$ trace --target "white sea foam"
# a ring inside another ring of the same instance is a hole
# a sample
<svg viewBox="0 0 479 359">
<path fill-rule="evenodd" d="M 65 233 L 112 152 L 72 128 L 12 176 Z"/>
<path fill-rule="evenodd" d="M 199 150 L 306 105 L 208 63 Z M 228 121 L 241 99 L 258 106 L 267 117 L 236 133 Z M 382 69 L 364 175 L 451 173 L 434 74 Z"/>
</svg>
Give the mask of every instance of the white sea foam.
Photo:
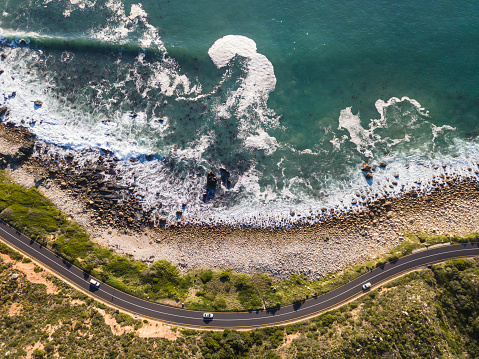
<svg viewBox="0 0 479 359">
<path fill-rule="evenodd" d="M 237 103 L 238 107 L 236 111 L 237 118 L 246 115 L 245 111 L 253 105 L 259 105 L 258 110 L 263 104 L 265 108 L 270 93 L 275 89 L 276 83 L 276 79 L 273 66 L 269 60 L 263 55 L 256 52 L 256 43 L 252 40 L 244 36 L 234 35 L 229 35 L 215 41 L 208 51 L 210 57 L 217 68 L 226 67 L 235 56 L 241 56 L 247 60 L 245 66 L 246 78 L 243 79 L 238 89 L 230 94 L 226 104 L 220 110 L 222 114 L 226 113 L 233 105 Z"/>
<path fill-rule="evenodd" d="M 149 64 L 153 73 L 146 82 L 142 78 L 136 71 L 136 66 L 133 70 L 133 77 L 136 82 L 138 89 L 143 88 L 142 94 L 144 98 L 151 89 L 159 87 L 162 93 L 168 96 L 172 96 L 178 91 L 177 95 L 183 94 L 187 95 L 201 92 L 201 86 L 197 83 L 193 85 L 185 75 L 179 74 L 179 66 L 175 60 L 167 56 L 167 51 L 161 38 L 158 29 L 149 23 L 148 16 L 141 3 L 131 5 L 130 11 L 128 16 L 124 4 L 121 0 L 109 0 L 106 4 L 98 9 L 105 12 L 106 22 L 100 26 L 92 30 L 89 34 L 90 38 L 112 43 L 123 44 L 129 43 L 137 41 L 140 46 L 144 49 L 155 48 L 164 55 L 161 61 Z M 77 0 L 68 4 L 65 16 L 70 16 L 73 10 L 77 8 L 93 7 L 97 5 L 95 1 L 84 1 Z M 140 53 L 137 60 L 138 64 L 145 65 L 144 57 L 145 53 Z"/>
<path fill-rule="evenodd" d="M 339 125 L 338 129 L 345 129 L 349 132 L 350 136 L 350 141 L 355 144 L 358 151 L 368 157 L 373 157 L 372 150 L 371 148 L 374 147 L 374 144 L 378 138 L 374 136 L 373 129 L 371 128 L 367 130 L 362 127 L 360 122 L 361 122 L 359 114 L 355 115 L 352 112 L 352 107 L 348 107 L 341 111 L 339 119 Z M 335 141 L 336 145 L 338 145 L 340 141 Z"/>
<path fill-rule="evenodd" d="M 95 6 L 96 4 L 96 0 L 69 0 L 69 3 L 67 0 L 67 5 L 63 13 L 64 17 L 69 17 L 74 10 L 79 9 L 84 9 L 88 7 L 91 8 Z M 45 0 L 43 5 L 45 5 L 53 1 L 54 0 Z"/>
<path fill-rule="evenodd" d="M 245 59 L 244 67 L 245 77 L 241 79 L 238 88 L 230 92 L 226 101 L 216 106 L 217 117 L 229 118 L 233 115 L 240 120 L 240 137 L 244 139 L 246 144 L 258 148 L 267 149 L 268 153 L 274 152 L 277 142 L 271 140 L 271 136 L 265 136 L 263 126 L 273 127 L 278 126 L 279 122 L 273 111 L 267 107 L 268 95 L 275 89 L 276 81 L 273 65 L 265 56 L 257 52 L 256 43 L 247 37 L 238 35 L 228 35 L 215 41 L 208 51 L 210 57 L 217 68 L 224 68 L 237 56 Z M 227 71 L 223 80 L 230 75 Z M 263 144 L 259 145 L 259 140 L 264 140 Z"/>
<path fill-rule="evenodd" d="M 152 75 L 148 78 L 146 82 L 142 80 L 142 76 L 137 71 L 136 66 L 132 71 L 132 76 L 139 92 L 142 87 L 144 89 L 141 93 L 144 98 L 148 97 L 148 92 L 152 89 L 160 88 L 162 94 L 170 97 L 174 95 L 178 96 L 183 95 L 196 94 L 201 92 L 201 85 L 198 83 L 192 85 L 187 76 L 179 74 L 179 67 L 175 60 L 165 56 L 161 61 L 150 63 L 148 65 L 152 71 Z M 144 58 L 146 54 L 140 53 L 137 58 L 137 64 L 146 65 Z"/>
<path fill-rule="evenodd" d="M 187 148 L 182 149 L 174 148 L 170 151 L 170 156 L 178 159 L 187 160 L 193 159 L 198 162 L 202 162 L 202 156 L 205 151 L 211 144 L 213 140 L 213 134 L 209 135 L 204 135 L 200 137 L 197 141 L 193 141 L 189 143 Z"/>
<path fill-rule="evenodd" d="M 359 111 L 356 115 L 352 113 L 352 108 L 348 107 L 340 112 L 338 129 L 346 129 L 349 133 L 349 140 L 356 145 L 357 151 L 369 158 L 374 158 L 374 149 L 378 143 L 391 147 L 403 142 L 409 142 L 415 136 L 415 130 L 424 125 L 429 126 L 430 136 L 430 140 L 434 150 L 434 142 L 438 133 L 448 130 L 456 130 L 450 126 L 444 126 L 438 127 L 426 120 L 428 114 L 418 101 L 409 98 L 405 96 L 400 99 L 395 97 L 385 101 L 380 99 L 376 101 L 375 106 L 380 117 L 375 119 L 370 119 L 367 130 L 362 126 Z M 400 123 L 400 119 L 386 116 L 386 112 L 392 107 L 398 108 L 401 103 L 407 103 L 412 105 L 412 110 L 407 110 L 408 123 Z M 378 134 L 378 130 L 387 129 L 393 123 L 401 125 L 402 132 L 398 134 L 394 133 L 390 136 L 382 137 Z M 339 149 L 342 141 L 336 137 L 332 140 L 332 144 Z"/>
<path fill-rule="evenodd" d="M 48 93 L 48 84 L 38 81 L 33 73 L 25 70 L 28 66 L 17 66 L 30 56 L 35 58 L 37 62 L 44 63 L 48 61 L 41 51 L 36 51 L 25 48 L 11 48 L 8 57 L 3 62 L 4 72 L 0 78 L 0 93 L 4 94 L 4 103 L 9 109 L 9 119 L 18 125 L 25 126 L 40 139 L 48 143 L 73 149 L 77 151 L 104 148 L 115 152 L 121 157 L 136 156 L 151 152 L 146 145 L 127 143 L 116 137 L 119 130 L 118 124 L 127 122 L 131 124 L 135 121 L 145 121 L 144 114 L 140 113 L 133 119 L 125 114 L 115 122 L 108 119 L 89 125 L 83 121 L 84 114 L 70 109 L 66 110 L 57 100 L 43 95 Z M 40 99 L 44 104 L 40 107 L 34 106 L 34 101 Z M 15 91 L 15 96 L 8 96 Z"/>
<path fill-rule="evenodd" d="M 275 137 L 271 136 L 262 129 L 260 127 L 257 131 L 257 135 L 251 135 L 245 139 L 244 143 L 246 147 L 248 147 L 265 150 L 265 154 L 271 155 L 279 146 L 277 141 Z"/>
</svg>

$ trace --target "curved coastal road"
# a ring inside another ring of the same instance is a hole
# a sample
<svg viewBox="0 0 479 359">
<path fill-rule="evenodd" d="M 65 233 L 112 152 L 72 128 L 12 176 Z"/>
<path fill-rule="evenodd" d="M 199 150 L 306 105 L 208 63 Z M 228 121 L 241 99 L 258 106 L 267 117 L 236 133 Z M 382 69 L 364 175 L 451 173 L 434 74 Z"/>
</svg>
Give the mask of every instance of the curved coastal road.
<svg viewBox="0 0 479 359">
<path fill-rule="evenodd" d="M 180 326 L 219 329 L 227 328 L 246 329 L 277 325 L 295 321 L 316 315 L 350 300 L 362 294 L 362 284 L 370 281 L 373 289 L 383 282 L 416 268 L 453 258 L 479 256 L 479 243 L 457 244 L 433 248 L 404 257 L 369 272 L 343 286 L 325 294 L 300 303 L 273 310 L 266 310 L 247 312 L 220 312 L 214 313 L 214 320 L 204 322 L 202 316 L 202 312 L 183 309 L 140 299 L 119 291 L 103 282 L 97 290 L 89 286 L 90 275 L 55 254 L 45 247 L 38 244 L 0 221 L 0 236 L 3 241 L 55 272 L 65 280 L 90 295 L 121 309 L 147 318 L 154 319 Z"/>
</svg>

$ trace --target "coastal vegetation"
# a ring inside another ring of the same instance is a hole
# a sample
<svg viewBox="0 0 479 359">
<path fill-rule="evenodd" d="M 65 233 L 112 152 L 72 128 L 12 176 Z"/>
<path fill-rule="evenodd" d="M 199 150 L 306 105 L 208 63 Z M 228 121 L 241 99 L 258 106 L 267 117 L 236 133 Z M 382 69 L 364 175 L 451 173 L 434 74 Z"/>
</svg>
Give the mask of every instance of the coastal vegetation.
<svg viewBox="0 0 479 359">
<path fill-rule="evenodd" d="M 172 327 L 168 330 L 169 338 L 148 336 L 146 328 L 155 329 L 162 325 L 141 318 L 137 319 L 95 301 L 30 263 L 46 280 L 46 284 L 32 283 L 28 271 L 19 266 L 21 255 L 10 250 L 9 254 L 0 259 L 0 356 L 11 358 L 22 358 L 28 355 L 34 358 L 209 358 L 385 358 L 436 357 L 440 358 L 479 357 L 479 259 L 456 259 L 398 278 L 350 303 L 309 320 L 288 325 L 244 331 L 227 330 L 221 331 L 200 331 Z"/>
<path fill-rule="evenodd" d="M 275 281 L 265 273 L 256 273 L 249 275 L 234 272 L 228 269 L 220 270 L 202 269 L 194 270 L 182 275 L 177 267 L 165 261 L 160 261 L 150 264 L 135 260 L 130 256 L 117 254 L 112 250 L 99 245 L 91 241 L 87 232 L 55 208 L 55 206 L 34 187 L 27 189 L 12 182 L 5 171 L 0 171 L 0 219 L 11 225 L 29 237 L 50 248 L 59 255 L 100 280 L 130 294 L 155 301 L 166 301 L 179 304 L 183 303 L 186 308 L 199 310 L 230 311 L 254 310 L 277 307 L 303 301 L 315 295 L 320 295 L 340 286 L 376 267 L 405 255 L 411 254 L 414 249 L 445 242 L 465 242 L 479 239 L 478 234 L 472 234 L 464 238 L 456 236 L 451 237 L 421 234 L 406 234 L 404 242 L 389 253 L 375 260 L 354 266 L 336 274 L 332 274 L 314 281 L 309 281 L 305 275 L 292 274 L 287 280 Z M 8 248 L 1 251 L 8 254 Z"/>
</svg>

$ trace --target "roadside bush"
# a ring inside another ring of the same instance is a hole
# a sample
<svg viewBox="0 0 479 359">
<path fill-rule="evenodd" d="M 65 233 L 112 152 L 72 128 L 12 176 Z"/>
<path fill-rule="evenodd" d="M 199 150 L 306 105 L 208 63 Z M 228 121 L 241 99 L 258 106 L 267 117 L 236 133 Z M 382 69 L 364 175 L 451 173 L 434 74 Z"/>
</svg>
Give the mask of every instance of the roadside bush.
<svg viewBox="0 0 479 359">
<path fill-rule="evenodd" d="M 213 302 L 212 307 L 216 309 L 216 310 L 220 310 L 226 308 L 227 305 L 225 299 L 223 298 L 218 298 Z"/>
<path fill-rule="evenodd" d="M 117 276 L 122 277 L 139 276 L 140 273 L 134 263 L 125 258 L 117 257 L 105 266 L 108 271 Z"/>
<path fill-rule="evenodd" d="M 258 296 L 249 279 L 246 275 L 240 275 L 235 279 L 234 284 L 235 287 L 238 292 L 238 298 L 241 304 L 246 310 L 250 310 L 257 309 L 262 307 L 262 302 Z"/>
<path fill-rule="evenodd" d="M 202 272 L 200 277 L 203 282 L 203 283 L 207 283 L 209 281 L 213 278 L 213 271 L 211 269 L 207 269 Z"/>
<path fill-rule="evenodd" d="M 454 259 L 451 261 L 453 266 L 455 267 L 460 271 L 464 271 L 467 267 L 466 265 L 466 261 L 463 259 Z"/>
<path fill-rule="evenodd" d="M 220 278 L 221 282 L 225 282 L 229 281 L 231 276 L 231 272 L 229 271 L 224 271 L 220 274 Z"/>
<path fill-rule="evenodd" d="M 24 256 L 9 247 L 5 244 L 1 242 L 0 243 L 0 253 L 8 255 L 12 260 L 22 260 Z"/>
</svg>

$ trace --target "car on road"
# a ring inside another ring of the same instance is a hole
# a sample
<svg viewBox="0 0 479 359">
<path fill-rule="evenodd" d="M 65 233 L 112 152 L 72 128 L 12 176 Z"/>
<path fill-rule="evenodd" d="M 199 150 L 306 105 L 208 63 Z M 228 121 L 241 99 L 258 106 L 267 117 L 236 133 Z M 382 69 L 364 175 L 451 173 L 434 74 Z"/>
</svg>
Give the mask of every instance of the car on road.
<svg viewBox="0 0 479 359">
<path fill-rule="evenodd" d="M 366 282 L 368 283 L 363 284 L 362 289 L 365 290 L 366 290 L 371 287 L 371 283 L 370 282 Z"/>
<path fill-rule="evenodd" d="M 203 319 L 206 320 L 212 320 L 213 318 L 213 313 L 203 313 Z"/>
<path fill-rule="evenodd" d="M 90 283 L 90 286 L 92 286 L 96 288 L 99 288 L 100 286 L 100 282 L 99 282 L 92 278 L 89 283 Z"/>
</svg>

